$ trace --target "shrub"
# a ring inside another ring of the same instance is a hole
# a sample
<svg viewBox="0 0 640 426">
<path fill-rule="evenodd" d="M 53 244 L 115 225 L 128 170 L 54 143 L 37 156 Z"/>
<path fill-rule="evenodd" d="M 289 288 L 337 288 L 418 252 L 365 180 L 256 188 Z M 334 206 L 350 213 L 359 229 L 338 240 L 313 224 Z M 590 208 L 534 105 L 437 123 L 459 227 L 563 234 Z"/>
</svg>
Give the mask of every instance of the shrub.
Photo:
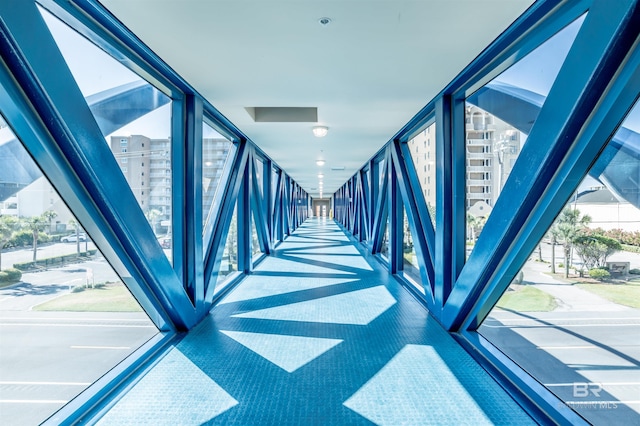
<svg viewBox="0 0 640 426">
<path fill-rule="evenodd" d="M 33 243 L 33 235 L 31 230 L 24 229 L 15 233 L 11 240 L 7 243 L 6 247 L 16 247 L 31 246 Z M 43 232 L 38 232 L 38 243 L 45 243 L 50 241 L 51 237 L 47 234 Z"/>
<path fill-rule="evenodd" d="M 640 275 L 640 269 L 636 268 L 634 268 L 629 270 L 629 274 L 636 275 Z"/>
<path fill-rule="evenodd" d="M 21 278 L 22 274 L 19 270 L 12 268 L 8 268 L 8 269 L 1 271 L 0 272 L 0 283 L 10 283 L 19 282 Z"/>
<path fill-rule="evenodd" d="M 19 282 L 22 276 L 22 272 L 20 270 L 13 268 L 8 268 L 3 271 L 7 276 L 9 281 L 12 281 Z"/>
<path fill-rule="evenodd" d="M 38 263 L 30 261 L 32 262 L 26 262 L 14 263 L 14 267 L 22 271 L 27 271 L 32 270 L 37 268 L 37 264 Z"/>
<path fill-rule="evenodd" d="M 72 289 L 72 293 L 77 293 L 82 292 L 86 289 L 82 286 L 77 286 Z"/>
<path fill-rule="evenodd" d="M 589 271 L 589 275 L 590 277 L 599 281 L 602 281 L 610 277 L 610 273 L 606 270 L 601 268 L 594 268 L 590 270 Z"/>
</svg>

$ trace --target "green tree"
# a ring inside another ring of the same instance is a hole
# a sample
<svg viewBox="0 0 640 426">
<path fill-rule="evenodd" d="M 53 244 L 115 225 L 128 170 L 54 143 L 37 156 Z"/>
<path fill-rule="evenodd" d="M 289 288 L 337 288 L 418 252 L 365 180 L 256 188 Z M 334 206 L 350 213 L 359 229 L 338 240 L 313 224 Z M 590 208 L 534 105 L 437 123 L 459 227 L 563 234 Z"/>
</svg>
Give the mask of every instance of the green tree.
<svg viewBox="0 0 640 426">
<path fill-rule="evenodd" d="M 4 215 L 0 215 L 0 271 L 2 267 L 1 255 L 4 248 L 7 243 L 13 238 L 14 234 L 20 227 L 20 222 L 16 217 L 12 216 Z"/>
<path fill-rule="evenodd" d="M 158 233 L 157 232 L 157 228 L 158 218 L 162 216 L 162 214 L 160 210 L 156 209 L 149 209 L 145 214 L 145 216 L 152 227 L 154 234 Z"/>
<path fill-rule="evenodd" d="M 478 217 L 470 213 L 467 213 L 467 238 L 472 241 L 475 241 L 485 224 L 486 218 L 482 216 Z"/>
<path fill-rule="evenodd" d="M 583 234 L 583 230 L 591 221 L 591 217 L 587 215 L 581 215 L 580 211 L 569 207 L 565 207 L 557 218 L 552 226 L 551 233 L 563 247 L 565 260 L 564 265 L 565 270 L 564 277 L 568 278 L 570 263 L 571 265 L 571 251 L 574 240 Z"/>
<path fill-rule="evenodd" d="M 24 219 L 23 220 L 25 227 L 30 230 L 32 234 L 33 244 L 33 261 L 35 262 L 37 258 L 37 252 L 38 240 L 39 232 L 43 231 L 48 226 L 50 226 L 51 220 L 56 215 L 55 212 L 48 211 L 38 216 L 34 216 Z"/>
<path fill-rule="evenodd" d="M 581 235 L 574 239 L 573 244 L 578 255 L 581 259 L 585 268 L 589 271 L 594 268 L 600 268 L 605 267 L 607 258 L 612 254 L 618 251 L 622 250 L 622 246 L 617 240 L 601 235 Z"/>
</svg>

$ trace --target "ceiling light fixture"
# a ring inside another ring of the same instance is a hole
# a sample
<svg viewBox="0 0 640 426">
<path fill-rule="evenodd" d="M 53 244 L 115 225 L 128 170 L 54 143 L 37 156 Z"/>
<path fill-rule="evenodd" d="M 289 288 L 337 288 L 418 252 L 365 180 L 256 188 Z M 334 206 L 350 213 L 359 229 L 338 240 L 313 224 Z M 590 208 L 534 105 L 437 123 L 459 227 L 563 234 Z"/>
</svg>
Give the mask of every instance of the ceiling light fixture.
<svg viewBox="0 0 640 426">
<path fill-rule="evenodd" d="M 327 135 L 328 131 L 328 127 L 324 126 L 314 126 L 312 130 L 315 137 L 323 137 Z"/>
<path fill-rule="evenodd" d="M 321 172 L 319 175 L 318 173 L 318 178 L 323 178 L 324 176 Z"/>
<path fill-rule="evenodd" d="M 323 160 L 317 160 L 316 163 L 318 166 L 323 166 L 325 165 L 325 161 Z"/>
<path fill-rule="evenodd" d="M 330 18 L 326 17 L 322 17 L 321 19 L 320 17 L 318 21 L 320 25 L 324 27 L 330 24 L 332 20 Z"/>
</svg>

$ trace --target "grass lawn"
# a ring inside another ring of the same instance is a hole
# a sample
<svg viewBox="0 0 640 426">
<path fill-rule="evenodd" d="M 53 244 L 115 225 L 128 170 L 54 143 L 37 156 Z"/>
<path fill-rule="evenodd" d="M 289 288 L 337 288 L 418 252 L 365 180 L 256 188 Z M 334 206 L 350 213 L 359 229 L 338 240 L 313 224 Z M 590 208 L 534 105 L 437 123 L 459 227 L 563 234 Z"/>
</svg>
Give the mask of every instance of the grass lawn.
<svg viewBox="0 0 640 426">
<path fill-rule="evenodd" d="M 110 285 L 100 288 L 88 288 L 80 292 L 66 294 L 41 304 L 35 306 L 32 310 L 41 311 L 64 311 L 87 312 L 132 312 L 141 311 L 140 307 L 124 285 L 117 285 Z"/>
<path fill-rule="evenodd" d="M 615 284 L 609 284 L 605 283 L 599 284 L 576 284 L 580 288 L 589 291 L 610 301 L 618 304 L 634 308 L 640 308 L 640 283 L 634 282 L 635 283 Z"/>
<path fill-rule="evenodd" d="M 505 292 L 499 300 L 497 304 L 498 307 L 519 312 L 545 312 L 554 310 L 557 306 L 553 297 L 547 293 L 533 287 L 527 286 L 514 286 L 515 290 Z"/>
</svg>

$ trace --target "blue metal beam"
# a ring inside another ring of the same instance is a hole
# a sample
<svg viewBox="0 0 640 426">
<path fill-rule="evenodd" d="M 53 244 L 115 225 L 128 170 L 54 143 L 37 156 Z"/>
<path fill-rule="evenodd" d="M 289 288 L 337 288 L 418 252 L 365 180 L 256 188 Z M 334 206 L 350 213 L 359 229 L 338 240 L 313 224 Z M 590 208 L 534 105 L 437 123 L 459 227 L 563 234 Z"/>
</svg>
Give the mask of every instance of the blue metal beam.
<svg viewBox="0 0 640 426">
<path fill-rule="evenodd" d="M 585 123 L 599 102 L 638 35 L 638 14 L 636 2 L 630 0 L 606 4 L 595 1 L 585 20 L 565 61 L 523 149 L 487 222 L 444 308 L 442 322 L 449 330 L 457 330 L 489 285 L 496 270 L 500 266 L 514 241 L 519 241 L 519 233 L 547 189 L 548 182 L 561 164 L 567 152 L 573 149 L 576 138 L 583 129 Z M 560 209 L 561 205 L 545 213 L 550 223 Z M 501 280 L 501 292 L 506 289 L 509 280 Z"/>
<path fill-rule="evenodd" d="M 420 274 L 428 303 L 431 307 L 434 301 L 434 288 L 435 282 L 433 254 L 435 250 L 435 236 L 426 203 L 419 184 L 411 156 L 406 143 L 395 142 L 390 145 L 391 158 L 397 182 L 397 188 L 400 192 L 401 198 L 403 202 L 414 244 L 414 248 L 419 265 Z"/>
<path fill-rule="evenodd" d="M 200 97 L 192 95 L 186 95 L 184 103 L 184 139 L 184 144 L 173 144 L 173 151 L 181 154 L 174 154 L 174 164 L 173 168 L 174 172 L 173 208 L 175 220 L 174 225 L 174 267 L 181 267 L 184 285 L 200 316 L 205 315 L 204 302 L 204 284 L 202 230 L 202 130 L 203 104 Z M 173 114 L 174 121 L 182 119 L 182 114 Z M 172 141 L 180 140 L 177 136 Z"/>
<path fill-rule="evenodd" d="M 249 177 L 252 181 L 251 202 L 251 207 L 253 214 L 253 222 L 255 226 L 260 246 L 262 252 L 268 255 L 271 253 L 271 246 L 268 229 L 267 214 L 268 209 L 265 209 L 265 203 L 263 199 L 259 188 L 261 184 L 265 191 L 267 190 L 264 184 L 264 177 L 263 175 L 261 181 L 259 181 L 255 172 L 255 166 L 254 171 Z M 254 161 L 259 161 L 254 157 Z"/>
<path fill-rule="evenodd" d="M 250 155 L 250 150 L 247 142 L 243 142 L 239 144 L 229 177 L 222 193 L 223 197 L 218 214 L 215 219 L 212 225 L 213 228 L 212 237 L 209 241 L 208 250 L 208 255 L 205 259 L 204 269 L 205 287 L 205 303 L 208 308 L 211 304 L 214 297 L 220 266 L 225 247 L 230 225 L 243 177 Z"/>
<path fill-rule="evenodd" d="M 17 134 L 92 238 L 152 319 L 161 328 L 188 329 L 196 323 L 195 311 L 177 276 L 164 254 L 117 164 L 115 159 L 70 72 L 35 4 L 28 2 L 0 2 L 1 28 L 0 52 L 10 74 L 4 79 L 3 84 L 20 85 L 9 89 L 14 97 L 26 96 L 30 105 L 26 110 L 36 114 L 46 126 L 46 133 L 33 134 L 34 128 L 14 124 L 15 116 L 9 112 L 7 118 Z M 105 174 L 111 177 L 104 180 Z"/>
<path fill-rule="evenodd" d="M 376 254 L 380 252 L 381 247 L 384 234 L 384 227 L 386 224 L 388 216 L 388 201 L 386 196 L 388 185 L 388 175 L 387 170 L 389 161 L 386 160 L 384 170 L 379 170 L 379 162 L 375 164 L 376 173 L 373 179 L 376 181 L 375 186 L 381 180 L 377 178 L 381 172 L 383 176 L 381 183 L 383 185 L 378 188 L 377 197 L 377 205 L 374 213 L 374 217 L 372 233 L 372 237 L 369 243 L 369 250 L 372 254 Z M 385 151 L 385 159 L 387 157 Z"/>
</svg>

